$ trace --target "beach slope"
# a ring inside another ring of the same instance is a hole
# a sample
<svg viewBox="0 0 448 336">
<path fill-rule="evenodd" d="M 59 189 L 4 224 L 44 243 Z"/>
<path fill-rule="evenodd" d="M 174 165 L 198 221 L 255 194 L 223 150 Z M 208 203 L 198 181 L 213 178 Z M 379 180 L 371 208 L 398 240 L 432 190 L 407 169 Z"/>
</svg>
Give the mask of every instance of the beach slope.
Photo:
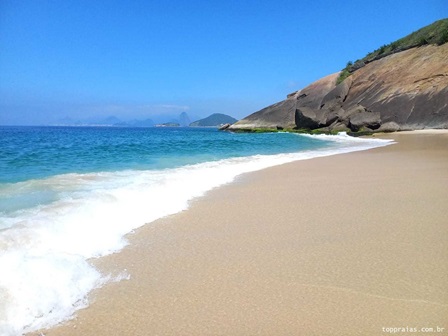
<svg viewBox="0 0 448 336">
<path fill-rule="evenodd" d="M 207 196 L 194 201 L 189 210 L 147 225 L 129 236 L 130 245 L 121 252 L 95 261 L 100 270 L 114 274 L 126 269 L 131 279 L 107 285 L 92 294 L 92 305 L 78 312 L 77 317 L 63 325 L 43 332 L 46 336 L 61 335 L 383 335 L 393 328 L 443 328 L 448 332 L 448 133 L 444 131 L 397 133 L 380 137 L 396 139 L 397 144 L 371 150 L 291 163 L 242 176 L 234 183 L 209 192 Z"/>
</svg>

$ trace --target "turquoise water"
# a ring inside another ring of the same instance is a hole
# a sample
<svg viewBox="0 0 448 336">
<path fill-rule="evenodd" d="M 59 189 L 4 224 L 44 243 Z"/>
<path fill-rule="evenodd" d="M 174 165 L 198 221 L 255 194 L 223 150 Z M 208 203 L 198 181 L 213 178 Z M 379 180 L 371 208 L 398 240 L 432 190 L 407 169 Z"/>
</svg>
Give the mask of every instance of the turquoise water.
<svg viewBox="0 0 448 336">
<path fill-rule="evenodd" d="M 238 175 L 290 162 L 384 146 L 389 142 L 373 139 L 355 139 L 343 134 L 336 136 L 309 136 L 285 133 L 236 134 L 204 128 L 142 128 L 48 127 L 0 127 L 0 335 L 17 335 L 49 327 L 73 317 L 78 309 L 89 306 L 89 292 L 111 281 L 124 281 L 133 275 L 117 269 L 114 275 L 101 274 L 88 261 L 120 251 L 127 243 L 125 236 L 137 228 L 163 217 L 187 209 L 191 200 L 204 195 L 211 189 L 233 181 Z"/>
<path fill-rule="evenodd" d="M 48 177 L 54 175 L 69 173 L 83 173 L 132 169 L 139 170 L 173 168 L 185 165 L 234 157 L 240 157 L 261 154 L 274 154 L 321 148 L 331 142 L 308 138 L 303 138 L 293 134 L 284 133 L 272 134 L 239 134 L 224 132 L 209 128 L 123 128 L 101 127 L 0 127 L 0 183 L 15 182 Z"/>
</svg>

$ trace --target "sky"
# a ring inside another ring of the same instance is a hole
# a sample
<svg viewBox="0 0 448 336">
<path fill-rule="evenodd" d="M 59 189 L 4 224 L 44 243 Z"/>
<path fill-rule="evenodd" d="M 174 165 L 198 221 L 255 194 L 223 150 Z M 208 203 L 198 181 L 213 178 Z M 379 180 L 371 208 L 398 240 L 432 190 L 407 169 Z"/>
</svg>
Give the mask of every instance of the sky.
<svg viewBox="0 0 448 336">
<path fill-rule="evenodd" d="M 0 0 L 0 125 L 29 125 L 50 124 L 67 117 L 82 120 L 113 116 L 123 120 L 170 117 L 185 111 L 193 117 L 204 117 L 214 113 L 225 113 L 239 119 L 285 98 L 287 94 L 302 88 L 323 76 L 339 71 L 346 63 L 363 57 L 368 53 L 437 20 L 448 17 L 448 0 L 309 1 L 269 0 L 165 0 L 129 1 L 39 0 Z"/>
</svg>

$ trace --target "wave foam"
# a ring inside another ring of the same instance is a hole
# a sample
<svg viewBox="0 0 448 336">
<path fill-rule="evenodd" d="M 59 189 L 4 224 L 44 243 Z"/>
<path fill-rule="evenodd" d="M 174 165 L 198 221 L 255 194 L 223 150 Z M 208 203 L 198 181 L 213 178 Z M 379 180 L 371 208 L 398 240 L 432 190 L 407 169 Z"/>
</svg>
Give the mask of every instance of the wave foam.
<svg viewBox="0 0 448 336">
<path fill-rule="evenodd" d="M 51 189 L 52 195 L 51 202 L 4 214 L 0 221 L 0 267 L 2 274 L 0 278 L 0 294 L 2 305 L 0 309 L 0 334 L 14 335 L 49 327 L 70 318 L 76 310 L 88 306 L 87 294 L 93 289 L 101 286 L 108 281 L 119 281 L 130 277 L 125 274 L 113 279 L 100 273 L 89 264 L 88 259 L 104 256 L 120 250 L 126 245 L 125 235 L 138 227 L 162 217 L 187 209 L 189 201 L 204 194 L 211 189 L 230 182 L 238 175 L 294 161 L 362 150 L 388 145 L 390 141 L 374 139 L 358 139 L 343 134 L 336 136 L 311 136 L 333 143 L 326 149 L 275 155 L 259 155 L 248 157 L 227 159 L 170 169 L 154 171 L 124 171 L 112 173 L 80 174 L 69 174 L 56 176 L 43 180 L 34 180 L 20 183 L 21 190 L 39 192 Z"/>
</svg>

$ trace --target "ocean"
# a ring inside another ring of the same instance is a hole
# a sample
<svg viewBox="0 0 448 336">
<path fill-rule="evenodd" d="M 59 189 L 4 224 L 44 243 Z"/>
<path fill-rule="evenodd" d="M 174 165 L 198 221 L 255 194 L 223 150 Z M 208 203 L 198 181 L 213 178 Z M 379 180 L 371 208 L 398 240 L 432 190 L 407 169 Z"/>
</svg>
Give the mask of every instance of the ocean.
<svg viewBox="0 0 448 336">
<path fill-rule="evenodd" d="M 231 182 L 239 175 L 288 162 L 362 150 L 388 145 L 391 141 L 350 137 L 345 134 L 333 135 L 303 135 L 288 133 L 237 133 L 223 132 L 210 128 L 126 128 L 104 127 L 0 127 L 0 335 L 16 335 L 50 327 L 73 317 L 76 310 L 89 306 L 89 292 L 111 281 L 125 281 L 133 276 L 119 269 L 116 276 L 102 274 L 91 265 L 89 260 L 117 252 L 127 245 L 126 235 L 142 225 L 149 224 L 159 218 L 187 209 L 190 201 L 221 185 Z"/>
</svg>

